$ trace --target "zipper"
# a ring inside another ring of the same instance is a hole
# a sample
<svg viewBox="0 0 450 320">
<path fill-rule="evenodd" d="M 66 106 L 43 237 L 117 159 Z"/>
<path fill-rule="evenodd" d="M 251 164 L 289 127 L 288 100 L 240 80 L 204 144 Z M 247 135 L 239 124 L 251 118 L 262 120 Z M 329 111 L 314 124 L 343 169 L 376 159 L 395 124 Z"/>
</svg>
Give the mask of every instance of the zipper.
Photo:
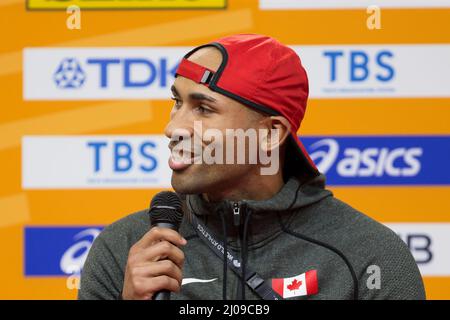
<svg viewBox="0 0 450 320">
<path fill-rule="evenodd" d="M 241 212 L 240 203 L 238 202 L 234 202 L 233 205 L 233 222 L 234 226 L 238 227 L 240 225 L 241 217 Z"/>
<path fill-rule="evenodd" d="M 243 238 L 243 226 L 241 222 L 241 221 L 245 220 L 247 212 L 246 211 L 246 202 L 244 201 L 236 201 L 232 203 L 233 215 L 233 223 L 236 228 L 238 228 L 239 240 L 242 246 Z M 236 288 L 235 299 L 243 299 L 242 292 L 242 286 L 246 286 L 241 281 L 239 277 L 235 279 L 238 281 Z M 243 248 L 241 246 L 241 259 L 242 257 L 242 252 Z"/>
</svg>

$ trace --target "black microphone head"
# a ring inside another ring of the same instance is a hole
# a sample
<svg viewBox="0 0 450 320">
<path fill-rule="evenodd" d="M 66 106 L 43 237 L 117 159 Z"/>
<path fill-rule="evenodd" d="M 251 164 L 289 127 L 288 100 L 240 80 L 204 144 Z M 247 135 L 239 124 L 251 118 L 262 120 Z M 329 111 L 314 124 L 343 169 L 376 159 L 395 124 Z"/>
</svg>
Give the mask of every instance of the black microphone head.
<svg viewBox="0 0 450 320">
<path fill-rule="evenodd" d="M 150 206 L 149 212 L 151 224 L 153 226 L 160 223 L 170 224 L 173 225 L 175 230 L 179 230 L 178 229 L 183 217 L 182 203 L 179 197 L 176 193 L 169 191 L 164 191 L 155 195 L 152 200 Z"/>
</svg>

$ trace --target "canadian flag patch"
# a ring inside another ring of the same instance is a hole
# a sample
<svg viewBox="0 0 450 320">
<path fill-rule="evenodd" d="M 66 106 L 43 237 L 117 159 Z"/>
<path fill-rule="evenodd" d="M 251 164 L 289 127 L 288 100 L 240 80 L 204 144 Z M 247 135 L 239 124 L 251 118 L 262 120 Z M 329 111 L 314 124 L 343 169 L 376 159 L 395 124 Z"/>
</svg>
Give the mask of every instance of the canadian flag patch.
<svg viewBox="0 0 450 320">
<path fill-rule="evenodd" d="M 317 294 L 318 290 L 317 270 L 311 270 L 296 276 L 288 278 L 284 278 L 272 279 L 272 287 L 274 291 L 278 293 L 282 298 L 287 298 L 310 295 Z"/>
</svg>

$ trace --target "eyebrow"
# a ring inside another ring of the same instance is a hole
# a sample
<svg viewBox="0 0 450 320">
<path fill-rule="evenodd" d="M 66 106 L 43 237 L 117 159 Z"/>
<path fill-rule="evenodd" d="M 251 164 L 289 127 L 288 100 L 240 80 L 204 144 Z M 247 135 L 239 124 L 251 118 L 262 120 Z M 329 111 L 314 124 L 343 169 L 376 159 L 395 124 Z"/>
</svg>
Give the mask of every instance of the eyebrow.
<svg viewBox="0 0 450 320">
<path fill-rule="evenodd" d="M 194 100 L 206 100 L 208 101 L 214 102 L 218 101 L 214 98 L 208 95 L 202 93 L 194 92 L 189 94 L 189 97 Z"/>
<path fill-rule="evenodd" d="M 217 99 L 216 99 L 211 96 L 202 93 L 196 92 L 194 92 L 189 94 L 189 98 L 193 100 L 205 100 L 213 102 L 217 102 Z M 178 92 L 178 91 L 174 85 L 172 85 L 171 88 L 172 93 L 176 96 L 180 96 Z"/>
</svg>

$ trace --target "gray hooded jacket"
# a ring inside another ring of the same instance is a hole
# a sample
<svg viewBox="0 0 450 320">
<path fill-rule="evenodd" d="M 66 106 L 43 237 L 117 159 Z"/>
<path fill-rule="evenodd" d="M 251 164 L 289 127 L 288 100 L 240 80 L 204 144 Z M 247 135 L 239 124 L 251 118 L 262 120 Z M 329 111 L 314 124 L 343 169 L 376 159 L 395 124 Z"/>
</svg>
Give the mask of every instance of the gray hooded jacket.
<svg viewBox="0 0 450 320">
<path fill-rule="evenodd" d="M 208 204 L 200 195 L 187 195 L 184 200 L 185 214 L 179 231 L 189 242 L 182 248 L 186 256 L 182 274 L 185 281 L 180 292 L 171 294 L 171 299 L 224 299 L 226 293 L 226 299 L 260 299 L 255 293 L 243 284 L 239 277 L 229 269 L 226 273 L 222 261 L 198 236 L 188 218 L 192 213 L 207 226 L 210 233 L 220 240 L 227 238 L 227 248 L 241 257 L 247 268 L 257 272 L 270 286 L 273 279 L 288 279 L 312 270 L 316 271 L 317 293 L 290 297 L 289 299 L 425 299 L 425 294 L 422 279 L 415 261 L 404 242 L 391 230 L 334 197 L 331 191 L 325 189 L 325 179 L 323 175 L 302 184 L 295 178 L 290 178 L 281 190 L 272 198 L 264 201 L 243 200 L 236 203 L 229 201 Z M 150 228 L 147 209 L 128 216 L 106 227 L 93 243 L 82 272 L 78 299 L 119 299 L 123 285 L 124 272 L 130 247 L 140 239 Z M 237 227 L 233 220 L 233 211 L 238 205 L 240 209 L 240 222 Z"/>
</svg>

